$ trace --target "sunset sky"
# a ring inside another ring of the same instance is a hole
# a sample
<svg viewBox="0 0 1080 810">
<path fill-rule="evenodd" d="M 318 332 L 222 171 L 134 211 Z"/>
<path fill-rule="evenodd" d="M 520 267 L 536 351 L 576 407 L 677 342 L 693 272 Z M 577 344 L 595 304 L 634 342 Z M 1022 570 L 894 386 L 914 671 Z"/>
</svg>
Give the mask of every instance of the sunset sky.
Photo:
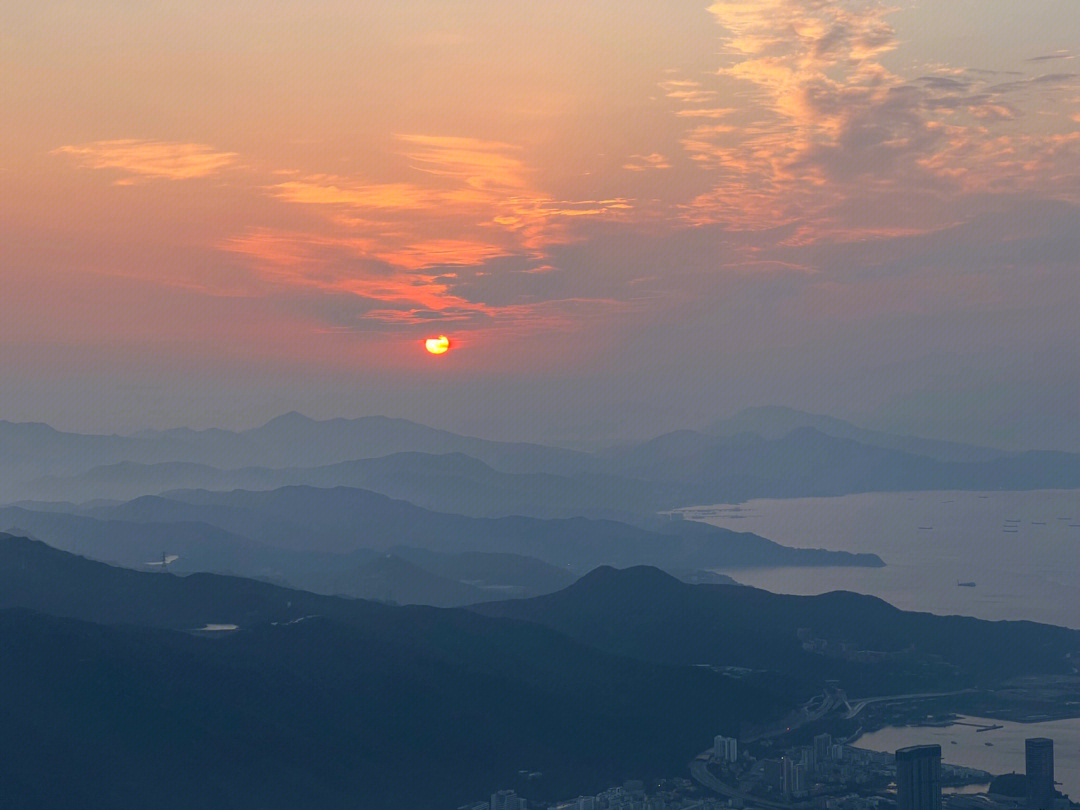
<svg viewBox="0 0 1080 810">
<path fill-rule="evenodd" d="M 0 0 L 0 369 L 0 418 L 99 431 L 182 425 L 243 427 L 293 408 L 319 417 L 388 413 L 492 437 L 606 439 L 697 425 L 751 404 L 781 404 L 859 418 L 869 424 L 1010 446 L 1080 446 L 1080 59 L 1075 56 L 1080 10 L 1077 0 L 909 0 L 886 4 L 824 0 L 618 0 L 323 2 L 19 2 Z M 448 334 L 453 349 L 437 358 L 424 351 L 424 337 Z"/>
</svg>

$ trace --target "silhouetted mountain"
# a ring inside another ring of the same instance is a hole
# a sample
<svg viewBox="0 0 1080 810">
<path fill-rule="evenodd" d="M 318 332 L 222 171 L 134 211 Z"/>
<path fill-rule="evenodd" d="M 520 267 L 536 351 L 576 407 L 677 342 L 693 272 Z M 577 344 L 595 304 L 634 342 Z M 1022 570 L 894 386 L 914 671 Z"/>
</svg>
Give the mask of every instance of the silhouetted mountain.
<svg viewBox="0 0 1080 810">
<path fill-rule="evenodd" d="M 445 554 L 425 549 L 403 546 L 392 549 L 393 554 L 431 572 L 476 586 L 493 598 L 502 593 L 508 596 L 538 595 L 559 590 L 573 583 L 578 578 L 565 568 L 560 568 L 535 558 L 516 554 L 485 552 L 464 552 L 456 554 Z"/>
<path fill-rule="evenodd" d="M 6 807 L 286 808 L 317 805 L 326 808 L 447 807 L 512 783 L 522 766 L 546 774 L 533 788 L 551 798 L 596 789 L 626 777 L 675 772 L 718 731 L 733 733 L 743 720 L 775 715 L 785 707 L 756 688 L 697 668 L 658 666 L 600 653 L 536 625 L 480 616 L 469 611 L 395 607 L 289 591 L 267 584 L 207 575 L 184 577 L 133 572 L 86 561 L 23 539 L 1 537 L 0 542 L 0 606 L 37 607 L 99 621 L 126 621 L 144 628 L 95 625 L 8 609 L 0 610 L 0 709 L 5 733 L 0 736 L 0 782 Z M 239 624 L 242 629 L 200 637 L 144 626 L 197 627 L 207 622 Z"/>
<path fill-rule="evenodd" d="M 1080 631 L 1027 622 L 990 622 L 970 618 L 901 611 L 876 598 L 842 591 L 809 597 L 772 594 L 755 588 L 685 584 L 654 568 L 640 567 L 622 570 L 602 566 L 560 592 L 530 599 L 482 604 L 472 608 L 484 614 L 511 617 L 543 624 L 593 647 L 647 661 L 675 664 L 707 664 L 769 669 L 818 682 L 825 678 L 838 678 L 847 688 L 878 689 L 890 686 L 913 692 L 912 686 L 965 686 L 1024 673 L 1068 673 L 1074 665 L 1067 656 L 1080 652 Z M 804 649 L 803 641 L 819 638 L 819 654 Z"/>
<path fill-rule="evenodd" d="M 752 534 L 734 532 L 690 521 L 670 520 L 660 532 L 611 521 L 582 519 L 543 520 L 523 517 L 476 518 L 433 512 L 367 491 L 348 488 L 285 487 L 279 490 L 218 492 L 199 490 L 139 498 L 125 504 L 84 510 L 89 517 L 138 523 L 203 523 L 271 545 L 298 551 L 342 554 L 365 548 L 386 551 L 403 544 L 448 553 L 473 552 L 513 553 L 537 558 L 558 567 L 581 573 L 603 564 L 629 565 L 650 564 L 673 569 L 699 569 L 781 565 L 883 565 L 875 555 L 787 548 Z"/>
<path fill-rule="evenodd" d="M 409 451 L 427 453 L 464 453 L 497 469 L 510 472 L 551 472 L 568 475 L 591 468 L 588 454 L 534 444 L 498 442 L 462 436 L 408 421 L 379 416 L 350 419 L 316 420 L 291 412 L 259 427 L 244 431 L 179 429 L 162 431 L 145 431 L 133 436 L 64 433 L 43 424 L 0 421 L 0 457 L 5 467 L 24 481 L 44 475 L 73 475 L 98 466 L 129 462 L 148 464 L 179 462 L 234 468 L 241 466 L 316 466 Z"/>
<path fill-rule="evenodd" d="M 266 460 L 261 462 L 270 466 L 326 464 L 387 455 L 407 451 L 433 454 L 460 453 L 476 458 L 496 469 L 508 472 L 550 472 L 565 474 L 588 469 L 591 465 L 588 454 L 530 443 L 492 441 L 462 436 L 406 420 L 377 416 L 349 419 L 314 420 L 299 414 L 292 413 L 272 420 L 259 428 L 243 432 L 244 437 L 262 448 Z"/>
<path fill-rule="evenodd" d="M 904 435 L 899 435 L 861 428 L 849 422 L 829 416 L 814 414 L 780 406 L 749 407 L 728 418 L 717 420 L 703 429 L 704 433 L 720 437 L 733 437 L 750 434 L 769 440 L 781 439 L 799 428 L 811 428 L 834 438 L 854 440 L 867 445 L 900 451 L 909 454 L 926 456 L 942 461 L 982 461 L 1012 455 L 1008 452 L 997 449 Z"/>
<path fill-rule="evenodd" d="M 729 576 L 712 571 L 702 570 L 670 570 L 665 572 L 686 584 L 695 585 L 703 584 L 712 585 L 739 585 L 738 581 Z"/>
<path fill-rule="evenodd" d="M 712 425 L 707 432 L 681 431 L 594 455 L 538 445 L 480 440 L 385 417 L 317 421 L 292 413 L 249 431 L 147 431 L 134 436 L 89 436 L 57 432 L 45 425 L 0 422 L 0 499 L 82 499 L 159 493 L 173 486 L 215 489 L 272 489 L 287 485 L 348 486 L 371 489 L 434 509 L 474 516 L 603 517 L 644 524 L 657 512 L 696 504 L 735 501 L 758 497 L 797 497 L 898 490 L 1071 488 L 1080 486 L 1080 455 L 1060 453 L 1005 454 L 996 450 L 865 430 L 836 419 L 781 409 L 754 409 Z"/>
<path fill-rule="evenodd" d="M 458 607 L 480 602 L 493 597 L 481 588 L 442 576 L 406 560 L 394 553 L 387 553 L 360 565 L 346 575 L 350 588 L 349 595 L 406 605 L 419 604 L 441 607 Z M 332 580 L 339 575 L 335 574 L 324 574 L 322 578 Z"/>
<path fill-rule="evenodd" d="M 0 533 L 0 608 L 25 608 L 55 615 L 104 623 L 120 623 L 177 629 L 196 629 L 209 624 L 252 624 L 291 621 L 315 614 L 344 618 L 356 615 L 361 603 L 292 590 L 248 579 L 210 574 L 193 574 L 181 577 L 165 573 L 149 573 L 116 567 L 61 551 L 42 542 Z"/>
<path fill-rule="evenodd" d="M 0 509 L 0 530 L 30 535 L 60 549 L 143 571 L 159 565 L 164 554 L 170 557 L 169 569 L 177 573 L 207 572 L 226 573 L 269 580 L 319 593 L 442 606 L 465 605 L 484 600 L 549 593 L 574 581 L 574 575 L 535 559 L 508 554 L 469 554 L 449 555 L 416 548 L 391 548 L 401 565 L 392 577 L 386 570 L 379 576 L 365 566 L 385 556 L 384 552 L 360 548 L 341 555 L 269 546 L 203 522 L 132 522 L 11 507 Z"/>
<path fill-rule="evenodd" d="M 596 473 L 567 474 L 503 472 L 463 453 L 434 454 L 411 452 L 313 467 L 219 469 L 205 465 L 178 463 L 144 465 L 128 462 L 98 467 L 76 476 L 47 476 L 25 484 L 19 494 L 26 497 L 80 501 L 99 498 L 126 499 L 178 489 L 205 489 L 225 491 L 236 489 L 263 490 L 299 485 L 327 488 L 343 486 L 367 489 L 437 511 L 483 517 L 521 515 L 545 518 L 585 516 L 632 520 L 653 512 L 684 504 L 681 488 Z"/>
<path fill-rule="evenodd" d="M 103 561 L 136 568 L 159 561 L 163 554 L 179 555 L 174 567 L 183 572 L 204 571 L 241 572 L 251 575 L 267 574 L 274 570 L 272 562 L 275 558 L 294 562 L 284 550 L 267 548 L 245 537 L 206 523 L 192 522 L 152 522 L 136 523 L 54 511 L 41 511 L 19 507 L 0 507 L 0 531 L 33 536 L 57 548 Z"/>
<path fill-rule="evenodd" d="M 687 431 L 670 434 L 607 454 L 608 471 L 626 477 L 683 485 L 683 491 L 700 503 L 728 502 L 763 497 L 814 497 L 876 491 L 1032 489 L 1080 487 L 1080 454 L 1032 452 L 974 462 L 943 461 L 831 436 L 810 427 L 799 427 L 781 438 L 771 441 L 749 433 L 723 438 Z"/>
</svg>

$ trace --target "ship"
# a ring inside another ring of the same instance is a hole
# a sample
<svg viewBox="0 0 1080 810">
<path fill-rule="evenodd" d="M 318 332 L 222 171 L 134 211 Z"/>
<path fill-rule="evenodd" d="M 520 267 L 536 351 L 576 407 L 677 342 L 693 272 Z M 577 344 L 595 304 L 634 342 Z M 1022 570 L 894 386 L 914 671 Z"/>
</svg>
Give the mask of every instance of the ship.
<svg viewBox="0 0 1080 810">
<path fill-rule="evenodd" d="M 958 581 L 957 584 L 958 587 L 976 587 L 976 582 L 972 581 Z"/>
</svg>

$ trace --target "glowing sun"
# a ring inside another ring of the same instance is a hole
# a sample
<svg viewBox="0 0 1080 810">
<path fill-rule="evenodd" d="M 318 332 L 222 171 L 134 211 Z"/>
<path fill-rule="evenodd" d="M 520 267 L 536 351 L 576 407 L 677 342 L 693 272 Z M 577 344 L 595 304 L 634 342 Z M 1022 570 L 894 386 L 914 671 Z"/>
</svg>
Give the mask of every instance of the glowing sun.
<svg viewBox="0 0 1080 810">
<path fill-rule="evenodd" d="M 444 335 L 425 339 L 425 347 L 428 352 L 432 354 L 439 355 L 447 352 L 450 347 L 450 340 Z"/>
</svg>

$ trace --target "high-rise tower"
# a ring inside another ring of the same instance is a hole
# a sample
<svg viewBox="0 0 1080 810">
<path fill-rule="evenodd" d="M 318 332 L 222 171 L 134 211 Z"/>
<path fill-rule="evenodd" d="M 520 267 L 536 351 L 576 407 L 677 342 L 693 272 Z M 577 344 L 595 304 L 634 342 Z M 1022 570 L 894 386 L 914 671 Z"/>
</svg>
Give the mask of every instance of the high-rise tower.
<svg viewBox="0 0 1080 810">
<path fill-rule="evenodd" d="M 898 810 L 941 810 L 942 804 L 941 781 L 941 747 L 937 745 L 922 745 L 904 748 L 896 751 L 897 787 Z"/>
<path fill-rule="evenodd" d="M 1027 807 L 1031 810 L 1050 810 L 1055 793 L 1054 782 L 1054 761 L 1053 740 L 1046 738 L 1028 738 L 1025 742 L 1027 789 Z"/>
</svg>

